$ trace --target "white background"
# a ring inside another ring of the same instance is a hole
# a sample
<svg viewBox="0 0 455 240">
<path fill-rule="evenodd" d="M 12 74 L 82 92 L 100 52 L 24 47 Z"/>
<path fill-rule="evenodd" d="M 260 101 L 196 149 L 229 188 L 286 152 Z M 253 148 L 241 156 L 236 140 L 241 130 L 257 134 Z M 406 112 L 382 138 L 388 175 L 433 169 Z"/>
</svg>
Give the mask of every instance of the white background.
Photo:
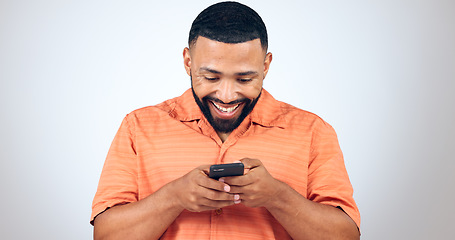
<svg viewBox="0 0 455 240">
<path fill-rule="evenodd" d="M 455 1 L 431 0 L 342 1 L 328 0 L 324 1 L 244 1 L 262 16 L 269 30 L 269 50 L 275 55 L 264 85 L 276 98 L 317 114 L 333 125 L 337 131 L 362 217 L 362 239 L 452 239 L 455 211 L 455 163 L 453 155 L 455 142 Z M 0 0 L 0 178 L 1 182 L 0 215 L 0 239 L 91 239 L 93 229 L 89 222 L 92 201 L 106 154 L 123 117 L 134 109 L 155 104 L 179 95 L 191 85 L 182 65 L 182 51 L 186 44 L 189 30 L 194 17 L 214 1 L 53 1 Z"/>
</svg>

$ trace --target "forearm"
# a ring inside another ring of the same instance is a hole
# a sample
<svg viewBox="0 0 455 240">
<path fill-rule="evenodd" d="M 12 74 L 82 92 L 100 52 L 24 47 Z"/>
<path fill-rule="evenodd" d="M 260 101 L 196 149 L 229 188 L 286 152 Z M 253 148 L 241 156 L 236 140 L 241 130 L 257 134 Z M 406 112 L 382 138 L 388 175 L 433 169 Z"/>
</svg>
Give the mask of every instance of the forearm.
<svg viewBox="0 0 455 240">
<path fill-rule="evenodd" d="M 122 205 L 111 208 L 96 217 L 94 224 L 94 240 L 107 239 L 158 239 L 183 210 L 175 201 L 172 201 L 173 197 L 168 184 L 153 194 L 137 202 Z"/>
<path fill-rule="evenodd" d="M 294 239 L 359 239 L 360 235 L 356 225 L 352 219 L 340 209 L 308 200 L 284 183 L 280 182 L 280 186 L 281 190 L 277 197 L 269 202 L 266 207 L 270 213 L 274 216 L 292 237 Z"/>
</svg>

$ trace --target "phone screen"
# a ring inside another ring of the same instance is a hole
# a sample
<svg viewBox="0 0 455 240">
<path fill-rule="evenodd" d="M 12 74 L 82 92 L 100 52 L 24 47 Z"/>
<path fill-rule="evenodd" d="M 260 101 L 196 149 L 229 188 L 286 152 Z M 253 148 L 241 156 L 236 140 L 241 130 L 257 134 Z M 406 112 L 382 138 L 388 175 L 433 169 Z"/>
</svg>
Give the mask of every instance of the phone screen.
<svg viewBox="0 0 455 240">
<path fill-rule="evenodd" d="M 227 164 L 218 164 L 210 166 L 209 178 L 218 179 L 221 177 L 234 176 L 238 176 L 243 175 L 244 171 L 244 167 L 243 163 L 231 163 Z"/>
</svg>

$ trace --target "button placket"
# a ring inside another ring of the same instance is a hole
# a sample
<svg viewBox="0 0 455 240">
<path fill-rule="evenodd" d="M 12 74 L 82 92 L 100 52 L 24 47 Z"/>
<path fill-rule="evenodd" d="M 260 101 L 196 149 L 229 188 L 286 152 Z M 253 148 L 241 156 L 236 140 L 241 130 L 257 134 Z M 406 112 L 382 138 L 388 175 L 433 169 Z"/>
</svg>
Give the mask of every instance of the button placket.
<svg viewBox="0 0 455 240">
<path fill-rule="evenodd" d="M 218 208 L 220 209 L 216 209 L 215 212 L 216 215 L 221 215 L 223 212 L 222 208 Z"/>
</svg>

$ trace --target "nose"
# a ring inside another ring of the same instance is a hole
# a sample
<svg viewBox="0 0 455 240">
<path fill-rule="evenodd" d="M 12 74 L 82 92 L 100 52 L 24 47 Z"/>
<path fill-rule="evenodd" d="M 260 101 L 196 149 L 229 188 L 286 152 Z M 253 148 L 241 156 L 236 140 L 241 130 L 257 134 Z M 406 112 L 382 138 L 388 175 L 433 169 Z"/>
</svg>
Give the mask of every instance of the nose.
<svg viewBox="0 0 455 240">
<path fill-rule="evenodd" d="M 216 94 L 217 98 L 225 103 L 229 103 L 238 99 L 237 88 L 235 81 L 231 81 L 230 79 L 224 79 L 219 82 L 218 87 Z"/>
</svg>

